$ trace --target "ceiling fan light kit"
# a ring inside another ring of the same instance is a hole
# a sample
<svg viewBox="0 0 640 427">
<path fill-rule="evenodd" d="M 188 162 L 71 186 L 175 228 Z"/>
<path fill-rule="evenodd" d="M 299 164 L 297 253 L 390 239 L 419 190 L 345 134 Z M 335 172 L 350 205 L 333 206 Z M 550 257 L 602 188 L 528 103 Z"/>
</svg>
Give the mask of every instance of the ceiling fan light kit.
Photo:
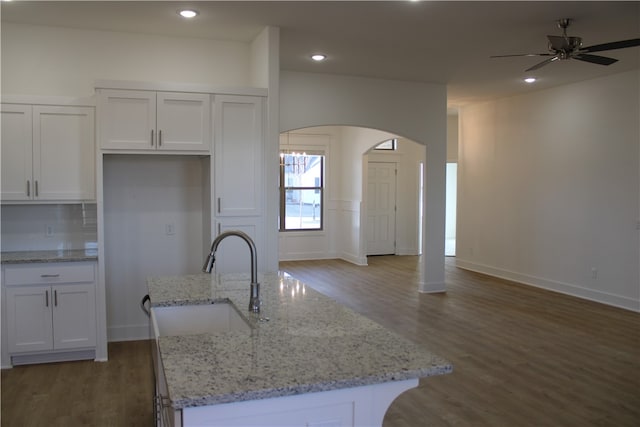
<svg viewBox="0 0 640 427">
<path fill-rule="evenodd" d="M 539 53 L 500 55 L 491 56 L 491 58 L 530 56 L 549 57 L 542 61 L 525 70 L 527 72 L 539 69 L 555 61 L 562 60 L 576 59 L 582 61 L 600 65 L 610 65 L 618 61 L 617 59 L 596 55 L 590 53 L 640 46 L 640 38 L 612 42 L 585 47 L 582 47 L 582 37 L 568 36 L 566 31 L 572 20 L 565 18 L 557 21 L 557 25 L 563 32 L 562 36 L 552 35 L 548 35 L 548 47 L 549 53 Z"/>
</svg>

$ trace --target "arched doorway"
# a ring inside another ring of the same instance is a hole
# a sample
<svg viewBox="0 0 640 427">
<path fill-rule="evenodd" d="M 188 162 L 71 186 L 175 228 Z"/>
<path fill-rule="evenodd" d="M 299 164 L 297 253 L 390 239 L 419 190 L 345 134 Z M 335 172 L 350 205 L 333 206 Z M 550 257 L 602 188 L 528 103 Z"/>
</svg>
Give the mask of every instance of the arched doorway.
<svg viewBox="0 0 640 427">
<path fill-rule="evenodd" d="M 398 176 L 403 189 L 399 197 L 400 205 L 398 209 L 401 226 L 398 230 L 398 255 L 417 255 L 421 253 L 421 205 L 420 168 L 424 162 L 425 146 L 390 133 L 368 128 L 348 126 L 318 126 L 289 131 L 280 134 L 280 147 L 283 158 L 286 153 L 319 153 L 326 157 L 325 167 L 326 187 L 323 192 L 322 215 L 322 228 L 281 231 L 279 235 L 279 260 L 290 260 L 340 258 L 359 265 L 367 265 L 368 198 L 367 194 L 368 158 L 381 160 L 370 150 L 384 139 L 395 138 L 400 139 L 400 149 L 391 154 L 401 169 Z M 292 211 L 299 212 L 294 205 Z"/>
<path fill-rule="evenodd" d="M 446 85 L 390 81 L 375 79 L 364 79 L 347 76 L 306 73 L 281 70 L 279 90 L 279 118 L 278 127 L 280 132 L 314 126 L 332 125 L 355 126 L 373 129 L 383 129 L 399 135 L 403 135 L 426 147 L 426 159 L 424 173 L 422 240 L 423 244 L 421 277 L 417 285 L 419 292 L 441 292 L 445 290 L 444 273 L 445 178 L 447 121 L 446 114 Z M 352 199 L 340 200 L 338 212 L 354 223 L 354 227 L 345 230 L 340 237 L 352 244 L 356 238 L 362 238 L 359 231 L 363 224 L 361 208 Z M 365 246 L 359 240 L 354 247 L 345 247 L 345 251 L 362 263 L 363 252 L 354 253 L 353 249 L 361 249 Z M 361 170 L 363 166 L 361 161 L 353 167 Z M 348 183 L 350 187 L 355 187 L 355 183 Z M 362 191 L 361 184 L 357 191 Z"/>
</svg>

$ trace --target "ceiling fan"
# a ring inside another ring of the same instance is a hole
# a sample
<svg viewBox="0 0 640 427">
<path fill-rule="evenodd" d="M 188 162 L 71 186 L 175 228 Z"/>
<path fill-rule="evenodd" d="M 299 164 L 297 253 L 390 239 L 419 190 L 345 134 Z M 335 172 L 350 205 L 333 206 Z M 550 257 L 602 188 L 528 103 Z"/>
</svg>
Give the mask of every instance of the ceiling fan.
<svg viewBox="0 0 640 427">
<path fill-rule="evenodd" d="M 537 56 L 548 57 L 547 59 L 525 70 L 526 72 L 538 69 L 557 60 L 562 60 L 575 59 L 601 65 L 610 65 L 618 61 L 617 59 L 591 54 L 593 52 L 598 52 L 632 47 L 640 45 L 640 38 L 632 39 L 606 43 L 586 47 L 582 47 L 582 40 L 580 37 L 568 36 L 566 32 L 567 28 L 571 24 L 571 19 L 561 19 L 557 21 L 558 27 L 564 31 L 561 36 L 547 35 L 549 53 L 523 54 L 501 55 L 490 56 L 493 58 L 527 56 Z"/>
</svg>

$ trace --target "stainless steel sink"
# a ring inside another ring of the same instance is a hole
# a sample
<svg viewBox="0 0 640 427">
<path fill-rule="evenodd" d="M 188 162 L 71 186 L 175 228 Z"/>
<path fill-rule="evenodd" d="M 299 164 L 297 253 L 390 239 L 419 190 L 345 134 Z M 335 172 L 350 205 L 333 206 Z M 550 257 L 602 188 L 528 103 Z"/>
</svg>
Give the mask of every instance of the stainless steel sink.
<svg viewBox="0 0 640 427">
<path fill-rule="evenodd" d="M 155 337 L 199 334 L 208 333 L 238 331 L 251 331 L 250 326 L 233 305 L 226 303 L 157 307 L 151 307 L 151 319 Z"/>
</svg>

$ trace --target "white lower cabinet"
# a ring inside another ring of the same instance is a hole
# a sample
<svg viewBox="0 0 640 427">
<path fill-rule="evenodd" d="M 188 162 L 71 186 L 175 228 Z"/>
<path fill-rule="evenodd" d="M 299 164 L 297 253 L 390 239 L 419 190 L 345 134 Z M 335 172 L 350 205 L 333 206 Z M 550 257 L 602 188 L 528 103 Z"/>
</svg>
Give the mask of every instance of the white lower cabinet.
<svg viewBox="0 0 640 427">
<path fill-rule="evenodd" d="M 170 403 L 168 388 L 158 347 L 157 338 L 153 340 L 153 347 L 152 351 L 155 380 L 154 413 L 156 427 L 182 427 L 182 410 L 177 410 L 172 407 Z"/>
<path fill-rule="evenodd" d="M 418 385 L 418 378 L 342 389 L 257 400 L 236 402 L 216 405 L 184 408 L 176 426 L 193 427 L 215 426 L 236 427 L 256 426 L 265 427 L 299 426 L 314 427 L 381 427 L 386 412 L 393 401 L 402 393 Z"/>
<path fill-rule="evenodd" d="M 14 364 L 93 358 L 95 358 L 96 334 L 95 283 L 95 262 L 84 263 L 55 263 L 43 264 L 36 267 L 20 265 L 5 267 L 3 272 L 6 297 L 6 319 L 8 343 L 8 351 Z"/>
</svg>

